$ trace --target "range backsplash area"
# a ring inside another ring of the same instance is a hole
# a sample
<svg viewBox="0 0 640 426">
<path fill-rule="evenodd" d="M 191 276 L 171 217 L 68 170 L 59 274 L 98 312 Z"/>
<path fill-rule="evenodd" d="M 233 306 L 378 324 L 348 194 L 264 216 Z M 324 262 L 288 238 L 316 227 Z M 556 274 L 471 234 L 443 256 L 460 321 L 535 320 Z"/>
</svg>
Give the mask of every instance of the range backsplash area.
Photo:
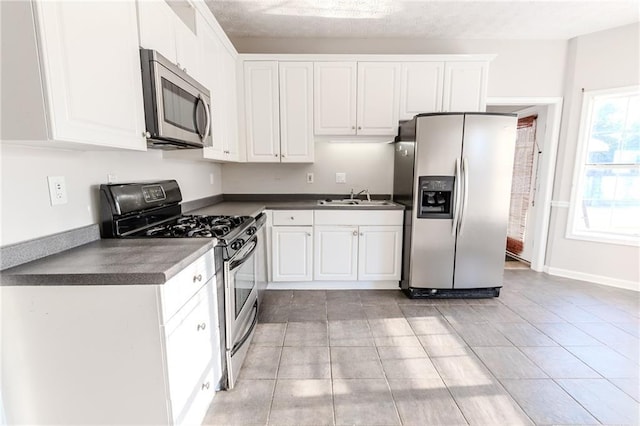
<svg viewBox="0 0 640 426">
<path fill-rule="evenodd" d="M 176 179 L 183 190 L 182 196 L 184 201 L 201 199 L 222 193 L 221 165 L 215 163 L 167 159 L 163 159 L 161 151 L 151 150 L 144 152 L 114 151 L 77 151 L 56 149 L 31 148 L 2 144 L 0 154 L 2 178 L 1 182 L 0 247 L 89 225 L 98 223 L 98 186 L 107 182 L 109 173 L 114 176 L 116 182 Z M 47 176 L 64 176 L 67 188 L 68 204 L 51 206 L 48 189 Z"/>
</svg>

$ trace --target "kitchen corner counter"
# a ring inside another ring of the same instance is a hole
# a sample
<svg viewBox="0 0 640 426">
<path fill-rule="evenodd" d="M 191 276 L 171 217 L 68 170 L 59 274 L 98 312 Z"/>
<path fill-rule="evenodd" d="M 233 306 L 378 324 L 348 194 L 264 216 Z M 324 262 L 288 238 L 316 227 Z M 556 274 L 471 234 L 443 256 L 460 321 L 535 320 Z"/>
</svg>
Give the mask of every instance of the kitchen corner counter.
<svg viewBox="0 0 640 426">
<path fill-rule="evenodd" d="M 25 285 L 138 285 L 143 284 L 160 285 L 164 283 L 213 247 L 215 239 L 204 238 L 164 239 L 102 239 L 34 261 L 2 271 L 0 275 L 0 286 Z"/>
</svg>

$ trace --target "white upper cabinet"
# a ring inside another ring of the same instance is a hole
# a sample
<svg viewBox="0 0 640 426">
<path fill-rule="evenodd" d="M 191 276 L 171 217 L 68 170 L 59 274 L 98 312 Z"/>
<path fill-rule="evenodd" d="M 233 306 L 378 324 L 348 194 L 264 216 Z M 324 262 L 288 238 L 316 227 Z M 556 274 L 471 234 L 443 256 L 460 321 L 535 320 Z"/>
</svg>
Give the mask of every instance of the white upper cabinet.
<svg viewBox="0 0 640 426">
<path fill-rule="evenodd" d="M 398 127 L 398 106 L 400 74 L 400 65 L 392 62 L 358 62 L 357 104 L 357 135 L 396 135 Z"/>
<path fill-rule="evenodd" d="M 313 162 L 314 154 L 313 125 L 313 67 L 312 62 L 244 61 L 244 89 L 247 162 Z"/>
<path fill-rule="evenodd" d="M 460 62 L 449 62 L 445 63 L 444 84 L 443 107 L 442 111 L 447 112 L 473 112 L 486 110 L 486 98 L 488 79 L 488 62 L 484 61 L 462 61 Z"/>
<path fill-rule="evenodd" d="M 239 118 L 238 117 L 238 97 L 237 76 L 236 55 L 231 53 L 225 47 L 222 54 L 222 67 L 223 71 L 222 78 L 219 83 L 224 89 L 224 95 L 226 103 L 223 107 L 226 121 L 225 132 L 226 137 L 223 143 L 226 153 L 225 160 L 236 162 L 240 161 L 240 157 L 238 137 Z"/>
<path fill-rule="evenodd" d="M 314 127 L 316 135 L 356 135 L 356 100 L 357 66 L 356 62 L 314 62 Z"/>
<path fill-rule="evenodd" d="M 177 55 L 176 38 L 174 26 L 174 22 L 178 19 L 173 11 L 165 1 L 137 1 L 139 30 L 140 47 L 157 51 L 173 63 L 177 63 Z"/>
<path fill-rule="evenodd" d="M 406 62 L 401 65 L 401 81 L 400 96 L 399 119 L 404 120 L 412 119 L 416 115 L 422 113 L 440 112 L 442 110 L 443 86 L 444 62 Z"/>
<path fill-rule="evenodd" d="M 198 35 L 182 21 L 164 0 L 149 1 L 145 0 L 137 1 L 138 9 L 138 14 L 140 46 L 146 49 L 153 49 L 184 70 L 191 76 L 198 79 L 202 76 L 198 74 L 199 61 L 199 44 Z"/>
<path fill-rule="evenodd" d="M 20 2 L 3 5 L 3 37 L 11 36 L 11 47 L 2 52 L 3 93 L 2 140 L 31 140 L 64 142 L 82 148 L 114 148 L 146 150 L 141 82 L 141 74 L 135 2 L 61 2 L 39 1 L 34 3 Z M 13 88 L 5 91 L 7 80 Z M 7 104 L 12 109 L 5 114 Z M 25 129 L 25 122 L 33 129 Z"/>
<path fill-rule="evenodd" d="M 314 114 L 316 135 L 393 135 L 397 133 L 400 68 L 399 64 L 391 62 L 315 62 Z"/>
<path fill-rule="evenodd" d="M 278 63 L 273 61 L 244 62 L 245 112 L 247 147 L 247 162 L 279 162 L 280 152 L 280 129 L 278 79 Z"/>
<path fill-rule="evenodd" d="M 313 62 L 279 62 L 280 139 L 281 162 L 314 162 L 313 109 Z"/>
</svg>

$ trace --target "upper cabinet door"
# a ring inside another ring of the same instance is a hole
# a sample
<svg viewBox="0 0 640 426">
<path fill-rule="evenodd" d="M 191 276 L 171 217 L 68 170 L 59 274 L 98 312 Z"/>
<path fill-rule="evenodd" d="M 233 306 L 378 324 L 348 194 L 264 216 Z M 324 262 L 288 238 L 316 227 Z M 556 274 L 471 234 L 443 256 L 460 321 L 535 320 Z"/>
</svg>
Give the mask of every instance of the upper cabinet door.
<svg viewBox="0 0 640 426">
<path fill-rule="evenodd" d="M 176 39 L 174 27 L 174 23 L 177 18 L 174 12 L 165 1 L 137 1 L 140 44 L 140 47 L 157 51 L 173 63 L 177 62 L 176 53 Z"/>
<path fill-rule="evenodd" d="M 313 62 L 279 62 L 279 68 L 280 132 L 281 162 L 313 162 L 314 158 L 313 111 Z"/>
<path fill-rule="evenodd" d="M 237 67 L 236 56 L 222 46 L 222 56 L 223 78 L 221 81 L 225 92 L 224 96 L 226 100 L 225 109 L 225 133 L 226 135 L 224 144 L 226 161 L 240 162 L 240 157 L 238 137 L 239 124 L 238 113 L 238 104 Z"/>
<path fill-rule="evenodd" d="M 356 135 L 356 89 L 357 67 L 356 62 L 314 62 L 314 127 L 316 135 Z"/>
<path fill-rule="evenodd" d="M 176 64 L 188 74 L 192 77 L 198 80 L 198 72 L 197 70 L 199 61 L 198 56 L 199 51 L 198 46 L 198 36 L 174 14 L 175 18 L 174 22 L 176 42 Z"/>
<path fill-rule="evenodd" d="M 396 135 L 398 127 L 398 100 L 400 76 L 400 64 L 390 62 L 358 62 L 357 128 L 357 135 Z"/>
<path fill-rule="evenodd" d="M 440 112 L 442 107 L 444 62 L 408 62 L 402 64 L 401 75 L 400 105 L 399 114 L 399 120 L 411 120 L 416 114 L 425 113 Z"/>
<path fill-rule="evenodd" d="M 141 74 L 135 2 L 55 2 L 43 1 L 37 3 L 37 21 L 40 43 L 41 65 L 46 83 L 46 96 L 50 118 L 50 129 L 52 139 L 98 146 L 146 150 L 146 141 L 143 136 L 144 125 Z"/>
<path fill-rule="evenodd" d="M 274 61 L 246 61 L 244 65 L 245 108 L 247 147 L 247 162 L 280 162 L 280 146 L 278 84 L 278 63 Z"/>
<path fill-rule="evenodd" d="M 447 62 L 445 66 L 443 109 L 444 112 L 484 112 L 486 109 L 486 95 L 488 80 L 488 62 L 480 61 L 470 61 L 468 62 Z"/>
</svg>

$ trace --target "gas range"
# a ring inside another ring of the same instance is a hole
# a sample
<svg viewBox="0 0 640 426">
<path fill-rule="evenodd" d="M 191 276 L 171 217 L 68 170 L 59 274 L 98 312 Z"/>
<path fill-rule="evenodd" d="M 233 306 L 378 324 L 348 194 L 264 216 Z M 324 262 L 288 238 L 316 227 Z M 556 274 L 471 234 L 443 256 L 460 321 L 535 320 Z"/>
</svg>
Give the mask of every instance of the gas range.
<svg viewBox="0 0 640 426">
<path fill-rule="evenodd" d="M 181 212 L 181 192 L 175 179 L 151 183 L 106 184 L 100 186 L 101 200 L 101 234 L 103 238 L 215 238 L 217 247 L 223 246 L 223 258 L 229 258 L 244 245 L 247 240 L 257 232 L 256 219 L 250 216 L 230 216 L 186 215 Z"/>
</svg>

